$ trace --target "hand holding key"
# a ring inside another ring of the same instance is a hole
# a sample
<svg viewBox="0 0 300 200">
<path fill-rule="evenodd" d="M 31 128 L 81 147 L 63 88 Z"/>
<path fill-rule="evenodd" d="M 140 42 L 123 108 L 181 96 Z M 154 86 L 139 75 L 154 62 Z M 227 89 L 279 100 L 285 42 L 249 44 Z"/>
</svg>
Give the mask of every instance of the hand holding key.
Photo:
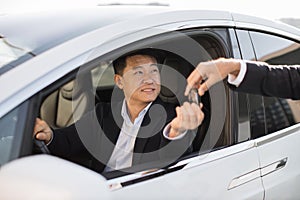
<svg viewBox="0 0 300 200">
<path fill-rule="evenodd" d="M 200 105 L 196 88 L 189 91 L 188 99 L 189 97 L 189 102 L 185 102 L 182 106 L 178 107 L 176 107 L 176 111 L 177 117 L 172 120 L 171 123 L 171 129 L 170 127 L 169 137 L 173 138 L 183 133 L 188 130 L 192 130 L 197 128 L 202 122 L 204 118 L 204 114 L 201 110 L 203 106 L 201 102 Z"/>
<path fill-rule="evenodd" d="M 220 59 L 204 62 L 199 63 L 195 69 L 189 76 L 187 79 L 187 86 L 185 91 L 185 95 L 187 96 L 192 88 L 197 88 L 198 90 L 199 95 L 201 96 L 212 86 L 222 80 L 230 74 L 231 76 L 236 77 L 238 74 L 240 70 L 240 61 L 235 59 L 231 59 L 219 58 Z"/>
</svg>

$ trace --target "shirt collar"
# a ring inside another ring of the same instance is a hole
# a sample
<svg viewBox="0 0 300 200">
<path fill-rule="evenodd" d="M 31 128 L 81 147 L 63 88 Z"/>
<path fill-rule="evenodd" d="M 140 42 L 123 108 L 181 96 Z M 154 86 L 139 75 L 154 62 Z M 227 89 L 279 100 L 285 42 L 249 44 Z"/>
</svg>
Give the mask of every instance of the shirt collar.
<svg viewBox="0 0 300 200">
<path fill-rule="evenodd" d="M 131 122 L 130 117 L 129 118 L 127 107 L 126 101 L 124 98 L 121 110 L 121 114 L 124 120 L 128 121 L 126 122 Z M 144 116 L 149 109 L 153 102 L 150 102 L 139 114 L 137 118 L 136 117 L 134 125 L 136 122 L 136 121 L 144 117 Z"/>
</svg>

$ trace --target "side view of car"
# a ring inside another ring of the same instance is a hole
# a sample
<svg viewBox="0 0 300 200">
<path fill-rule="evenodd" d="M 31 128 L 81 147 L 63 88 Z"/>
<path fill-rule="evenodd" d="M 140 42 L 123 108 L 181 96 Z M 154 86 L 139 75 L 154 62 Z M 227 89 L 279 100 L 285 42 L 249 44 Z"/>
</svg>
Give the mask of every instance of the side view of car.
<svg viewBox="0 0 300 200">
<path fill-rule="evenodd" d="M 75 160 L 69 160 L 48 154 L 35 144 L 32 135 L 36 117 L 45 120 L 53 130 L 69 126 L 86 114 L 93 111 L 98 102 L 114 102 L 120 100 L 113 80 L 114 74 L 112 61 L 122 55 L 137 49 L 150 49 L 161 56 L 161 91 L 159 96 L 163 101 L 181 105 L 186 99 L 184 93 L 187 77 L 199 62 L 224 57 L 263 61 L 273 64 L 300 64 L 300 30 L 284 24 L 255 17 L 222 11 L 190 10 L 174 10 L 168 7 L 154 6 L 99 6 L 92 9 L 73 10 L 48 13 L 0 16 L 0 166 L 0 199 L 170 199 L 300 199 L 300 192 L 296 186 L 300 185 L 300 158 L 298 149 L 300 145 L 300 109 L 298 101 L 234 92 L 223 82 L 213 87 L 199 100 L 203 103 L 204 121 L 198 128 L 191 144 L 192 152 L 171 163 L 164 163 L 160 160 L 153 164 L 132 167 L 127 169 L 98 173 L 90 169 L 90 160 L 79 155 Z"/>
</svg>

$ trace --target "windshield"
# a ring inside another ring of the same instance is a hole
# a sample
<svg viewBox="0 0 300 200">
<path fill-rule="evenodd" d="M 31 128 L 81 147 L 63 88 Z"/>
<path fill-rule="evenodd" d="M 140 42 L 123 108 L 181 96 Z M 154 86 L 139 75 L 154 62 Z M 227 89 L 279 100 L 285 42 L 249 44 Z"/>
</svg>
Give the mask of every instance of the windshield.
<svg viewBox="0 0 300 200">
<path fill-rule="evenodd" d="M 22 56 L 26 54 L 26 51 L 22 49 L 12 45 L 8 43 L 5 39 L 6 38 L 0 38 L 0 69 L 5 65 L 6 65 L 16 60 Z"/>
</svg>

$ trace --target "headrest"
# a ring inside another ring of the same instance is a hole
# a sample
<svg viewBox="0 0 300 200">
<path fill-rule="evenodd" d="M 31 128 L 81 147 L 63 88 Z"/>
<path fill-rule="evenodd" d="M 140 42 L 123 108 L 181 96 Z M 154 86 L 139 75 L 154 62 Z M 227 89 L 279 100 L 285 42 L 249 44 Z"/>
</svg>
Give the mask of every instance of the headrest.
<svg viewBox="0 0 300 200">
<path fill-rule="evenodd" d="M 185 61 L 179 58 L 171 56 L 167 57 L 166 57 L 161 68 L 161 84 L 162 84 L 160 96 L 161 99 L 166 102 L 177 103 L 177 97 L 182 96 L 183 96 L 184 91 L 186 84 L 186 78 L 189 74 L 190 70 L 190 65 Z"/>
<path fill-rule="evenodd" d="M 61 93 L 63 97 L 64 98 L 70 100 L 72 100 L 72 98 L 74 87 L 74 81 L 70 81 L 70 82 L 64 85 L 61 89 Z"/>
</svg>

